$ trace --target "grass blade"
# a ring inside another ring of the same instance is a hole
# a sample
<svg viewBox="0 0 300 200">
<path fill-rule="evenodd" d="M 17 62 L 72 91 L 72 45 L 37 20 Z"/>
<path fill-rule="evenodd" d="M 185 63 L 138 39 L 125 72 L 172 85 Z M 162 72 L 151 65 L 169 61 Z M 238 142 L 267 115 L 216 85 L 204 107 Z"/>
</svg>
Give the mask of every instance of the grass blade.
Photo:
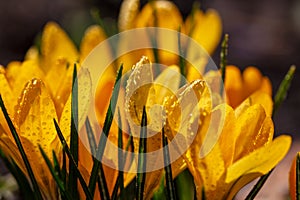
<svg viewBox="0 0 300 200">
<path fill-rule="evenodd" d="M 118 131 L 118 149 L 119 147 L 118 156 L 119 174 L 118 176 L 120 177 L 119 181 L 120 195 L 121 199 L 124 199 L 124 172 L 123 174 L 124 166 L 125 162 L 123 152 L 123 139 L 122 124 L 120 110 L 118 110 L 118 122 L 119 126 Z"/>
<path fill-rule="evenodd" d="M 49 169 L 51 174 L 55 181 L 57 185 L 60 190 L 63 197 L 64 198 L 68 200 L 71 200 L 72 199 L 69 193 L 67 192 L 63 182 L 58 176 L 55 169 L 52 165 L 50 160 L 47 156 L 43 149 L 42 149 L 40 145 L 39 144 L 39 149 Z"/>
<path fill-rule="evenodd" d="M 178 34 L 178 42 L 179 64 L 180 72 L 182 76 L 180 82 L 180 86 L 183 86 L 185 83 L 186 73 L 187 75 L 186 70 L 184 57 L 186 57 L 185 54 L 186 53 L 182 51 L 181 38 L 181 28 L 179 25 Z"/>
<path fill-rule="evenodd" d="M 100 193 L 101 199 L 105 200 L 109 200 L 110 198 L 108 189 L 105 177 L 105 174 L 103 169 L 102 164 L 100 164 L 99 169 L 97 181 L 98 183 L 98 188 Z M 95 158 L 94 163 L 98 161 Z"/>
<path fill-rule="evenodd" d="M 97 177 L 98 187 L 100 193 L 101 199 L 107 199 L 107 198 L 109 195 L 107 184 L 106 182 L 104 173 L 102 165 L 100 163 L 99 169 L 99 173 Z M 92 155 L 96 155 L 96 144 L 94 134 L 91 126 L 90 123 L 89 119 L 87 117 L 86 124 L 86 129 L 89 141 L 89 143 L 91 150 Z M 94 164 L 97 160 L 92 156 L 92 157 Z"/>
<path fill-rule="evenodd" d="M 98 173 L 101 165 L 100 160 L 102 160 L 103 155 L 107 140 L 112 122 L 113 118 L 113 114 L 115 111 L 116 106 L 120 88 L 120 84 L 119 79 L 120 81 L 122 74 L 123 66 L 122 64 L 117 74 L 116 80 L 115 82 L 113 91 L 109 106 L 107 111 L 105 120 L 103 128 L 98 145 L 97 144 L 96 158 L 93 165 L 92 169 L 91 176 L 89 183 L 89 188 L 92 194 L 92 196 L 94 196 L 97 178 L 99 174 Z M 109 200 L 109 195 L 105 197 Z M 105 177 L 103 181 L 100 181 L 104 183 Z"/>
<path fill-rule="evenodd" d="M 56 172 L 61 180 L 63 180 L 62 177 L 63 177 L 62 174 L 60 167 L 60 165 L 58 161 L 58 159 L 56 155 L 54 150 L 52 151 L 53 163 L 55 172 Z"/>
<path fill-rule="evenodd" d="M 61 169 L 62 173 L 62 179 L 65 185 L 66 185 L 67 181 L 66 178 L 67 180 L 67 171 L 66 166 L 67 168 L 66 163 L 66 154 L 64 149 L 63 152 L 62 151 L 63 155 L 62 163 L 63 161 L 62 167 L 62 171 Z"/>
<path fill-rule="evenodd" d="M 165 173 L 162 174 L 164 175 L 162 175 L 158 189 L 154 192 L 152 199 L 155 200 L 166 200 L 167 198 L 166 194 L 167 192 L 166 193 L 165 182 Z"/>
<path fill-rule="evenodd" d="M 202 194 L 202 200 L 206 200 L 206 198 L 205 189 L 203 185 L 201 192 Z M 196 193 L 195 194 L 196 196 Z"/>
<path fill-rule="evenodd" d="M 95 156 L 97 147 L 96 145 L 96 141 L 92 128 L 88 117 L 85 122 L 86 128 L 86 130 L 87 134 L 90 147 L 90 149 L 93 156 L 94 154 Z"/>
<path fill-rule="evenodd" d="M 124 158 L 122 150 L 123 150 L 123 139 L 122 125 L 120 111 L 118 108 L 118 111 L 118 148 L 119 148 L 118 153 L 118 172 L 119 172 L 116 184 L 115 184 L 113 192 L 111 199 L 117 199 L 118 189 L 120 189 L 120 198 L 123 199 L 124 199 L 123 191 L 124 189 L 124 173 L 123 175 Z"/>
<path fill-rule="evenodd" d="M 20 152 L 25 165 L 27 171 L 31 181 L 33 187 L 35 199 L 42 199 L 42 195 L 41 193 L 37 182 L 30 164 L 25 152 L 22 144 L 19 137 L 17 132 L 8 114 L 6 109 L 1 95 L 0 96 L 0 106 L 3 112 L 3 113 L 8 125 L 13 137 Z"/>
<path fill-rule="evenodd" d="M 170 158 L 168 146 L 168 140 L 166 136 L 165 137 L 164 128 L 163 126 L 162 133 L 163 149 L 164 161 L 165 169 L 164 167 L 165 172 L 166 180 L 167 196 L 169 198 L 167 199 L 174 200 L 178 199 L 176 195 L 176 189 L 174 185 L 173 180 Z"/>
<path fill-rule="evenodd" d="M 93 200 L 93 198 L 83 178 L 73 157 L 65 139 L 60 129 L 58 124 L 54 118 L 54 122 L 57 133 L 60 140 L 63 146 L 63 148 L 68 157 L 72 164 L 72 165 L 76 166 L 74 168 L 74 172 L 77 177 L 76 179 L 78 178 L 83 189 L 85 193 L 87 199 L 92 200 Z M 77 191 L 77 188 L 76 189 Z"/>
<path fill-rule="evenodd" d="M 293 67 L 292 65 L 282 81 L 276 94 L 274 99 L 273 116 L 278 109 L 281 104 L 285 99 L 287 95 L 287 93 L 289 89 L 295 73 L 296 68 L 293 64 Z"/>
<path fill-rule="evenodd" d="M 145 106 L 144 105 L 143 110 L 141 125 L 141 128 L 139 145 L 138 164 L 136 180 L 136 198 L 137 200 L 141 200 L 143 199 L 144 189 L 146 177 L 146 157 L 145 155 L 147 147 L 147 116 L 145 108 Z"/>
<path fill-rule="evenodd" d="M 245 199 L 246 200 L 253 200 L 256 196 L 267 180 L 271 174 L 274 169 L 274 167 L 271 171 L 264 175 L 260 177 L 260 179 L 258 181 L 249 193 Z"/>
<path fill-rule="evenodd" d="M 220 91 L 221 97 L 224 91 L 224 88 L 226 72 L 227 61 L 228 51 L 228 43 L 229 35 L 227 34 L 225 34 L 224 38 L 221 45 L 220 61 L 220 65 L 222 80 L 220 84 Z"/>
<path fill-rule="evenodd" d="M 78 134 L 77 130 L 78 122 L 78 86 L 77 73 L 76 64 L 74 64 L 73 77 L 72 91 L 71 106 L 71 131 L 70 136 L 71 134 L 70 141 L 70 152 L 74 160 L 74 165 L 72 161 L 73 160 L 69 160 L 69 168 L 68 187 L 68 191 L 69 189 L 71 196 L 72 194 L 72 198 L 76 200 L 79 197 L 77 187 L 77 178 L 76 174 L 75 169 L 78 164 Z"/>
<path fill-rule="evenodd" d="M 189 170 L 186 169 L 177 176 L 174 181 L 175 183 L 176 191 L 178 199 L 185 199 L 189 200 L 190 199 L 194 199 L 196 191 L 193 179 L 193 177 L 189 171 Z"/>
</svg>

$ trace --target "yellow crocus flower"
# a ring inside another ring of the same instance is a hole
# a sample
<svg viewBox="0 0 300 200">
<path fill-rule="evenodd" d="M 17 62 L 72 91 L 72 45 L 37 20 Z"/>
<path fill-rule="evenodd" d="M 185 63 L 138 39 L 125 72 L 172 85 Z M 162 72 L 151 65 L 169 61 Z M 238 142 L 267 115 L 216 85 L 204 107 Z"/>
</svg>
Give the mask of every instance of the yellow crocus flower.
<svg viewBox="0 0 300 200">
<path fill-rule="evenodd" d="M 1 67 L 0 72 L 0 87 L 4 102 L 20 137 L 30 163 L 43 195 L 47 199 L 57 199 L 58 195 L 54 180 L 51 175 L 39 151 L 38 144 L 40 144 L 48 156 L 52 161 L 52 150 L 54 149 L 59 157 L 61 157 L 61 146 L 53 123 L 53 119 L 57 120 L 68 142 L 70 138 L 71 96 L 71 88 L 73 72 L 73 64 L 77 62 L 82 62 L 93 48 L 106 38 L 102 29 L 98 26 L 92 26 L 86 32 L 81 44 L 80 51 L 78 51 L 73 43 L 59 25 L 53 22 L 49 22 L 45 27 L 42 34 L 41 47 L 41 55 L 33 46 L 27 53 L 23 62 L 13 62 L 9 63 L 6 69 Z M 26 169 L 23 163 L 17 148 L 2 114 L 0 116 L 0 145 L 5 154 L 13 158 L 24 173 L 27 174 Z M 91 155 L 80 141 L 79 146 L 79 167 L 83 174 L 87 182 L 88 182 L 93 161 Z M 110 83 L 115 80 L 115 73 L 108 72 L 101 81 L 104 85 L 100 85 L 99 90 L 103 90 L 106 96 L 100 99 L 108 102 L 112 88 Z M 111 194 L 117 177 L 117 171 L 108 167 L 104 167 L 109 190 Z M 102 108 L 97 109 L 100 116 L 104 116 L 108 105 L 104 103 Z M 117 132 L 116 125 L 114 129 L 115 133 L 111 136 L 116 138 Z M 113 140 L 116 145 L 118 140 Z M 98 191 L 95 196 L 100 196 Z"/>
<path fill-rule="evenodd" d="M 209 53 L 207 54 L 212 54 L 220 40 L 222 31 L 222 25 L 220 17 L 216 10 L 210 9 L 204 12 L 198 8 L 193 11 L 187 18 L 185 21 L 176 5 L 170 1 L 161 0 L 155 1 L 151 1 L 148 3 L 140 10 L 139 0 L 125 0 L 122 4 L 119 16 L 119 27 L 120 31 L 130 30 L 135 28 L 152 27 L 165 28 L 180 32 L 189 36 L 193 39 Z M 128 66 L 125 66 L 126 68 L 130 67 L 138 61 L 136 59 L 146 55 L 152 62 L 156 61 L 152 49 L 141 49 L 127 54 L 127 55 L 120 58 L 121 62 L 128 63 Z M 158 50 L 159 64 L 172 65 L 174 64 L 179 65 L 179 56 L 164 50 Z M 155 35 L 158 42 L 163 42 L 165 47 L 165 43 L 168 42 L 168 36 L 164 35 Z M 173 42 L 169 42 L 168 44 L 171 49 L 178 49 L 177 44 Z M 186 47 L 187 53 L 190 47 Z M 145 40 L 149 40 L 149 38 L 145 38 Z"/>
<path fill-rule="evenodd" d="M 197 134 L 192 144 L 184 156 L 187 165 L 194 178 L 198 199 L 202 199 L 202 190 L 204 187 L 206 199 L 232 199 L 239 190 L 248 183 L 260 176 L 267 173 L 281 161 L 287 153 L 291 144 L 291 136 L 282 135 L 273 140 L 273 136 L 274 130 L 271 118 L 260 104 L 249 105 L 244 107 L 242 112 L 238 112 L 228 105 L 222 104 L 217 106 L 210 112 L 203 112 Z M 209 140 L 205 140 L 206 135 L 211 138 L 219 132 L 221 132 L 216 142 L 213 146 L 209 143 Z M 220 126 L 213 127 L 212 132 L 208 129 L 213 115 L 217 121 L 213 123 Z M 168 133 L 173 137 L 177 133 L 173 131 Z M 209 147 L 208 151 L 205 147 Z M 176 117 L 175 115 L 170 117 Z"/>
<path fill-rule="evenodd" d="M 272 99 L 262 91 L 254 93 L 235 109 L 227 104 L 212 105 L 209 91 L 204 81 L 197 80 L 178 89 L 180 78 L 177 66 L 166 68 L 157 78 L 153 80 L 150 63 L 148 59 L 144 57 L 134 66 L 133 71 L 128 80 L 126 91 L 136 91 L 132 93 L 126 93 L 126 108 L 127 118 L 133 134 L 139 134 L 139 130 L 136 126 L 141 120 L 141 111 L 145 104 L 150 123 L 149 132 L 157 127 L 156 134 L 148 139 L 147 153 L 161 148 L 160 135 L 162 116 L 158 115 L 159 111 L 155 106 L 160 105 L 166 110 L 166 134 L 171 142 L 178 133 L 182 136 L 177 149 L 181 149 L 184 142 L 190 141 L 192 136 L 196 134 L 189 148 L 177 161 L 172 164 L 174 178 L 187 167 L 193 175 L 197 191 L 197 198 L 201 199 L 202 188 L 206 189 L 205 194 L 208 199 L 232 199 L 241 188 L 256 178 L 268 172 L 280 162 L 286 154 L 291 144 L 291 137 L 283 135 L 273 140 L 274 129 L 271 115 Z M 150 198 L 155 189 L 162 172 L 161 170 L 146 173 L 145 198 Z M 189 101 L 193 93 L 197 98 L 197 102 L 191 106 Z M 191 127 L 199 122 L 197 132 L 193 133 Z M 135 143 L 135 152 L 138 152 L 138 139 Z M 212 142 L 209 137 L 217 137 Z M 213 127 L 209 129 L 211 122 Z M 163 86 L 158 84 L 163 82 Z M 196 113 L 200 114 L 198 118 Z"/>
</svg>

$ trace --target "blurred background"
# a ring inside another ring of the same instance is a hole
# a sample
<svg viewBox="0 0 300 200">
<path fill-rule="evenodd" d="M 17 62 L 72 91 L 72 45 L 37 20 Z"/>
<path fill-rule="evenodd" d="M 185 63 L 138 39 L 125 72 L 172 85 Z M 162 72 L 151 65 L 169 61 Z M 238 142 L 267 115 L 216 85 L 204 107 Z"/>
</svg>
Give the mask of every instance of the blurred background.
<svg viewBox="0 0 300 200">
<path fill-rule="evenodd" d="M 230 37 L 228 63 L 236 65 L 243 69 L 247 66 L 252 65 L 259 67 L 265 75 L 269 77 L 273 84 L 273 91 L 275 92 L 288 69 L 293 64 L 300 66 L 300 0 L 254 0 L 250 1 L 228 0 L 224 1 L 220 0 L 203 1 L 199 2 L 204 9 L 211 8 L 217 9 L 223 19 L 223 27 L 224 33 L 228 33 Z M 15 60 L 22 60 L 28 48 L 38 40 L 37 38 L 43 27 L 48 21 L 53 20 L 59 23 L 67 32 L 78 46 L 85 29 L 90 25 L 95 23 L 95 17 L 92 17 L 91 10 L 98 9 L 102 18 L 104 18 L 104 23 L 108 25 L 110 33 L 113 33 L 118 15 L 121 0 L 24 0 L 22 1 L 14 0 L 0 2 L 0 64 L 4 66 L 10 61 Z M 299 124 L 300 114 L 299 110 L 300 96 L 300 80 L 297 70 L 288 97 L 274 117 L 276 134 L 284 133 L 291 134 L 295 139 L 290 155 L 295 155 L 296 150 L 300 151 L 300 146 L 298 141 L 300 138 L 300 128 Z M 292 158 L 288 157 L 285 161 L 279 168 L 286 171 L 281 173 L 273 173 L 272 177 L 275 181 L 270 180 L 269 186 L 272 190 L 265 189 L 263 194 L 259 194 L 261 198 L 275 199 L 271 197 L 273 189 L 282 190 L 282 196 L 286 196 L 287 182 L 287 169 L 290 164 Z M 185 17 L 190 11 L 194 1 L 192 0 L 174 0 Z M 215 53 L 213 57 L 216 63 L 219 63 L 219 48 Z M 278 179 L 284 182 L 284 187 L 275 188 L 275 186 Z M 141 0 L 143 4 L 148 1 Z"/>
</svg>

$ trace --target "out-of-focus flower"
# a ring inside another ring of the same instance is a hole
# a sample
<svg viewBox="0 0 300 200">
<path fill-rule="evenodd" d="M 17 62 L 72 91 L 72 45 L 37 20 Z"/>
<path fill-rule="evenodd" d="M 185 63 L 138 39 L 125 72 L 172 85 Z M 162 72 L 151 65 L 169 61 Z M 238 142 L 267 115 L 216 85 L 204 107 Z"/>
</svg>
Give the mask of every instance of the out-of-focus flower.
<svg viewBox="0 0 300 200">
<path fill-rule="evenodd" d="M 48 157 L 52 159 L 52 150 L 54 149 L 57 155 L 61 158 L 61 151 L 60 142 L 57 136 L 53 122 L 53 118 L 59 121 L 60 128 L 68 142 L 70 138 L 71 100 L 71 95 L 70 95 L 72 83 L 73 64 L 79 61 L 82 62 L 93 48 L 106 38 L 102 29 L 98 26 L 92 26 L 86 32 L 81 44 L 80 51 L 77 50 L 72 42 L 64 31 L 55 22 L 50 22 L 45 27 L 42 35 L 41 46 L 41 53 L 40 55 L 35 47 L 29 49 L 24 62 L 13 62 L 9 63 L 6 69 L 1 68 L 0 79 L 1 94 L 5 104 L 19 135 L 40 187 L 45 198 L 50 199 L 56 199 L 57 193 L 55 183 L 43 159 L 38 147 L 39 143 Z M 25 174 L 27 172 L 19 152 L 2 114 L 0 116 L 1 129 L 0 146 L 6 155 L 12 157 Z M 102 107 L 97 109 L 100 116 L 105 115 L 112 88 L 112 83 L 115 78 L 114 73 L 107 73 L 101 81 L 99 89 L 102 95 L 101 102 Z M 93 161 L 90 154 L 80 141 L 79 146 L 79 167 L 85 176 L 86 181 L 88 181 Z M 108 184 L 109 191 L 111 194 L 116 180 L 117 171 L 108 167 L 104 167 Z M 112 134 L 114 138 L 117 135 Z M 113 141 L 117 144 L 116 140 Z"/>
<path fill-rule="evenodd" d="M 298 191 L 297 186 L 297 158 L 300 154 L 299 152 L 298 152 L 292 163 L 290 170 L 289 177 L 289 188 L 290 196 L 291 200 L 296 200 L 297 198 L 297 189 Z M 298 179 L 298 183 L 299 185 L 299 181 Z"/>
<path fill-rule="evenodd" d="M 224 92 L 226 103 L 235 109 L 239 108 L 240 111 L 245 105 L 256 104 L 261 104 L 264 108 L 267 114 L 270 116 L 272 115 L 273 106 L 272 93 L 272 86 L 270 81 L 268 77 L 262 75 L 258 68 L 252 67 L 248 67 L 241 73 L 240 69 L 232 65 L 226 66 L 225 77 L 225 83 L 221 82 L 220 73 L 219 71 L 208 71 L 204 76 L 205 80 L 209 83 L 213 92 L 218 93 L 220 92 L 220 88 L 224 83 Z M 239 106 L 242 104 L 244 106 Z"/>
<path fill-rule="evenodd" d="M 119 16 L 119 27 L 120 31 L 131 30 L 129 29 L 148 27 L 156 27 L 169 29 L 180 32 L 187 35 L 193 39 L 211 55 L 220 41 L 222 30 L 222 25 L 220 17 L 216 10 L 210 9 L 204 12 L 198 8 L 194 9 L 185 21 L 176 5 L 170 1 L 165 1 L 161 0 L 157 1 L 151 1 L 148 3 L 140 10 L 139 0 L 125 0 L 122 4 Z M 155 56 L 152 49 L 145 49 L 136 51 L 120 58 L 130 66 L 137 62 L 137 59 L 145 55 L 152 61 L 156 61 Z M 159 63 L 167 65 L 175 64 L 179 65 L 179 56 L 166 51 L 158 50 L 158 55 Z M 167 43 L 169 47 L 173 47 L 177 46 L 177 42 L 171 42 L 167 35 L 156 34 L 155 39 L 159 42 Z M 188 45 L 186 51 L 189 52 Z M 147 41 L 149 38 L 145 38 Z"/>
<path fill-rule="evenodd" d="M 257 68 L 253 67 L 248 67 L 241 73 L 240 69 L 234 66 L 227 66 L 226 68 L 225 87 L 227 100 L 228 104 L 235 108 L 240 104 L 247 98 L 252 94 L 258 91 L 261 91 L 265 93 L 271 97 L 272 95 L 272 86 L 270 81 L 268 77 L 262 75 L 262 74 Z"/>
</svg>

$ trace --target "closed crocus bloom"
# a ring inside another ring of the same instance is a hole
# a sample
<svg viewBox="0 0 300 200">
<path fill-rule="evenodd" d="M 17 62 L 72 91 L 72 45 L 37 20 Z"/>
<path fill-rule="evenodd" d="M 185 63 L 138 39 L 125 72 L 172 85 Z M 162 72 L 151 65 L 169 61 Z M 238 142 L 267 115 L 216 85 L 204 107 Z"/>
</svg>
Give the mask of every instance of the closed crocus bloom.
<svg viewBox="0 0 300 200">
<path fill-rule="evenodd" d="M 236 107 L 243 101 L 252 94 L 257 91 L 261 91 L 265 93 L 270 96 L 272 96 L 272 86 L 270 81 L 267 77 L 263 76 L 259 70 L 257 68 L 253 67 L 247 67 L 242 73 L 237 67 L 233 66 L 227 66 L 226 69 L 225 85 L 226 95 L 228 102 L 228 104 L 232 106 L 234 108 Z"/>
<path fill-rule="evenodd" d="M 121 31 L 135 28 L 152 27 L 165 28 L 180 32 L 192 38 L 210 54 L 212 54 L 220 40 L 222 29 L 221 19 L 216 11 L 211 9 L 204 13 L 201 9 L 196 9 L 190 14 L 185 22 L 184 21 L 182 16 L 176 5 L 170 1 L 158 0 L 160 1 L 152 1 L 148 3 L 139 11 L 139 1 L 135 0 L 128 0 L 123 2 L 119 17 L 119 27 Z M 124 63 L 130 66 L 137 62 L 134 58 L 143 56 L 144 55 L 148 57 L 152 62 L 157 61 L 162 64 L 169 65 L 175 64 L 179 66 L 179 60 L 178 55 L 162 50 L 158 50 L 158 59 L 154 55 L 153 50 L 149 49 L 144 49 L 132 53 L 120 58 Z M 176 52 L 178 49 L 178 42 L 173 40 L 166 35 L 157 33 L 154 38 L 158 44 L 162 43 L 164 47 L 171 49 Z M 183 49 L 190 53 L 195 50 L 190 50 L 188 45 Z M 201 67 L 195 66 L 198 68 L 203 68 L 203 61 L 199 62 Z M 145 40 L 149 40 L 151 42 L 150 36 L 145 36 Z"/>
</svg>

